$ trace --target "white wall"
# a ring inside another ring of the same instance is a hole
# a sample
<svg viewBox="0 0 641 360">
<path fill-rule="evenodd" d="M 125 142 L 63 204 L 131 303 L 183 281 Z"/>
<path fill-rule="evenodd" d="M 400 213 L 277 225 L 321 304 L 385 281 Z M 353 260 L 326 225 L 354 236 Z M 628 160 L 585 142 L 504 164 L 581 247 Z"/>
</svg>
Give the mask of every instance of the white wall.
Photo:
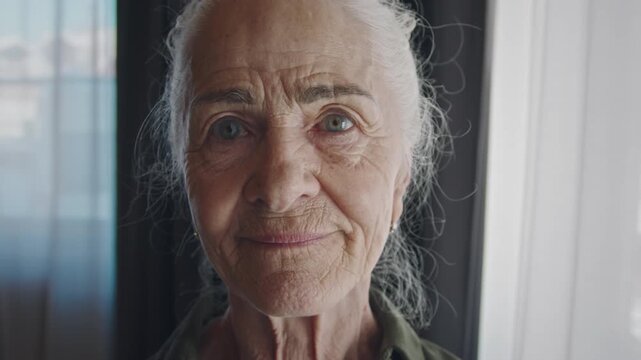
<svg viewBox="0 0 641 360">
<path fill-rule="evenodd" d="M 489 360 L 512 359 L 641 359 L 641 124 L 641 0 L 495 0 L 491 6 L 488 59 L 491 69 L 489 74 L 490 122 L 485 248 L 479 358 Z"/>
</svg>

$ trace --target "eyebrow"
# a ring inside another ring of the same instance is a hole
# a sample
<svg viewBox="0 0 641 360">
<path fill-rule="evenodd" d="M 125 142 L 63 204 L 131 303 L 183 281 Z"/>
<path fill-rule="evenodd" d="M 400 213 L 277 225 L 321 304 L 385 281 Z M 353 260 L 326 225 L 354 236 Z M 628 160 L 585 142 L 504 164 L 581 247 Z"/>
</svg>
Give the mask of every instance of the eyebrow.
<svg viewBox="0 0 641 360">
<path fill-rule="evenodd" d="M 343 96 L 363 96 L 374 101 L 372 94 L 353 84 L 347 85 L 337 85 L 333 86 L 325 85 L 319 85 L 313 86 L 297 91 L 296 96 L 297 101 L 305 104 L 309 104 L 320 100 L 337 98 Z M 203 103 L 220 103 L 233 104 L 252 105 L 256 102 L 250 91 L 242 88 L 231 88 L 220 90 L 210 91 L 196 97 L 192 102 L 192 106 L 197 106 Z"/>
<path fill-rule="evenodd" d="M 193 101 L 192 106 L 197 106 L 203 103 L 219 103 L 234 104 L 253 105 L 255 101 L 250 91 L 239 88 L 227 89 L 210 91 L 198 96 Z"/>
<path fill-rule="evenodd" d="M 320 85 L 310 87 L 298 92 L 296 97 L 298 101 L 307 104 L 315 102 L 324 99 L 330 99 L 342 96 L 350 96 L 352 95 L 363 96 L 373 100 L 373 96 L 368 92 L 353 84 L 347 85 L 338 85 L 334 86 Z"/>
</svg>

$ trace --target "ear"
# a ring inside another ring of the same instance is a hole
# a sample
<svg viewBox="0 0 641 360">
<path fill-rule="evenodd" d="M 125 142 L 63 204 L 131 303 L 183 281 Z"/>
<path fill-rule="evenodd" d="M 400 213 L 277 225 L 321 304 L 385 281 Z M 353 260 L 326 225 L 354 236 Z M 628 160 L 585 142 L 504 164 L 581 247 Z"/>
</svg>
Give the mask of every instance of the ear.
<svg viewBox="0 0 641 360">
<path fill-rule="evenodd" d="M 393 199 L 392 210 L 392 215 L 391 224 L 396 224 L 399 220 L 403 212 L 403 198 L 408 187 L 411 179 L 411 173 L 410 164 L 408 159 L 403 161 L 395 180 Z"/>
</svg>

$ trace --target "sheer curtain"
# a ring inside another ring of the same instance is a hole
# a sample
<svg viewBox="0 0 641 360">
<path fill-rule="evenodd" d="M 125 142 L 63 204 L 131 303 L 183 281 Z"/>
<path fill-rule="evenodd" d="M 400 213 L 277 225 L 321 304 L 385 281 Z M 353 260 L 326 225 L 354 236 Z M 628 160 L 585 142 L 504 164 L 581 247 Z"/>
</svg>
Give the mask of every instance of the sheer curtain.
<svg viewBox="0 0 641 360">
<path fill-rule="evenodd" d="M 492 69 L 489 74 L 490 128 L 485 246 L 479 359 L 484 360 L 599 360 L 604 359 L 641 360 L 641 120 L 639 113 L 641 46 L 641 2 L 625 0 L 595 1 L 567 0 L 494 0 L 491 63 Z"/>
<path fill-rule="evenodd" d="M 0 359 L 108 359 L 110 351 L 113 292 L 114 202 L 115 0 L 0 0 Z"/>
</svg>

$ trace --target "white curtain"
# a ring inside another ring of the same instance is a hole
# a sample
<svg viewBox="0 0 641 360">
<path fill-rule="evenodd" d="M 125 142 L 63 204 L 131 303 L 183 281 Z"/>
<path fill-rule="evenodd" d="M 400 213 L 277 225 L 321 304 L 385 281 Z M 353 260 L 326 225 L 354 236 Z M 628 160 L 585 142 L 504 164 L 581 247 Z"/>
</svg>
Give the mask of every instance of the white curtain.
<svg viewBox="0 0 641 360">
<path fill-rule="evenodd" d="M 495 0 L 492 10 L 489 86 L 490 137 L 489 142 L 485 246 L 479 360 L 600 360 L 641 360 L 641 118 L 639 109 L 641 105 L 641 2 L 637 0 Z"/>
<path fill-rule="evenodd" d="M 0 360 L 63 359 L 106 359 L 110 357 L 114 283 L 115 75 L 115 0 L 0 0 Z"/>
</svg>

